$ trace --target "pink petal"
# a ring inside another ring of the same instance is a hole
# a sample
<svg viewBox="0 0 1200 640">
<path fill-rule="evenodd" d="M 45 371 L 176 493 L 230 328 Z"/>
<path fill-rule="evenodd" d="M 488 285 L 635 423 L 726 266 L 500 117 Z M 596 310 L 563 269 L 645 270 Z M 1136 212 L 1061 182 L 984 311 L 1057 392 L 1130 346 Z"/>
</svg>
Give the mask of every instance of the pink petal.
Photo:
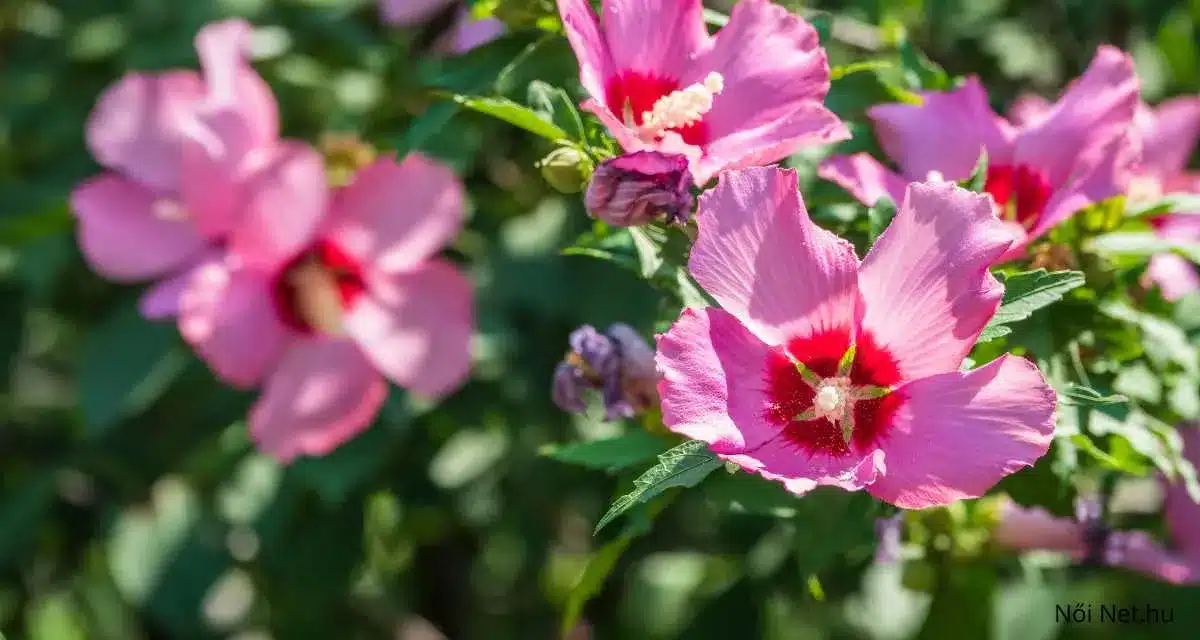
<svg viewBox="0 0 1200 640">
<path fill-rule="evenodd" d="M 247 268 L 231 265 L 228 259 L 221 257 L 205 262 L 196 268 L 179 300 L 179 332 L 218 377 L 237 388 L 250 388 L 271 372 L 293 337 L 291 331 L 282 324 L 274 308 L 273 284 L 269 277 Z"/>
<path fill-rule="evenodd" d="M 1051 550 L 1068 552 L 1079 557 L 1086 553 L 1083 527 L 1075 519 L 1055 516 L 1040 507 L 1027 508 L 1006 499 L 1001 507 L 999 520 L 993 532 L 993 538 L 996 543 L 1010 549 L 1019 551 L 1032 550 Z"/>
<path fill-rule="evenodd" d="M 1014 159 L 1017 164 L 1025 164 L 1042 169 L 1051 184 L 1064 184 L 1075 168 L 1077 158 L 1091 154 L 1131 128 L 1138 100 L 1139 84 L 1131 59 L 1118 49 L 1102 45 L 1083 75 L 1067 90 L 1049 113 L 1032 125 L 1022 130 L 1015 144 Z"/>
<path fill-rule="evenodd" d="M 1164 508 L 1164 512 L 1171 538 L 1181 550 L 1188 554 L 1200 557 L 1200 504 L 1194 502 L 1184 486 L 1179 481 L 1166 486 Z M 1183 441 L 1183 456 L 1200 470 L 1200 425 L 1184 423 L 1180 425 L 1178 431 Z"/>
<path fill-rule="evenodd" d="M 177 71 L 158 74 L 130 73 L 104 91 L 87 120 L 86 137 L 88 148 L 99 163 L 161 194 L 171 194 L 176 190 L 180 176 L 179 145 L 185 123 L 202 94 L 202 85 L 198 75 L 190 71 Z"/>
<path fill-rule="evenodd" d="M 373 282 L 369 293 L 357 302 L 345 319 L 345 330 L 357 342 L 368 359 L 386 376 L 398 385 L 425 396 L 436 398 L 444 396 L 461 386 L 468 378 L 471 356 L 470 344 L 473 324 L 472 289 L 470 282 L 448 263 L 432 261 L 408 273 L 383 277 Z"/>
<path fill-rule="evenodd" d="M 449 167 L 418 154 L 410 154 L 400 164 L 388 157 L 381 158 L 359 172 L 351 184 L 338 192 L 333 207 L 330 236 L 343 250 L 382 271 L 399 272 L 416 266 L 450 242 L 462 227 L 464 216 L 464 192 L 462 184 Z"/>
<path fill-rule="evenodd" d="M 873 335 L 878 345 L 894 356 L 904 380 L 956 370 L 999 305 L 1004 289 L 987 269 L 1012 244 L 1012 233 L 995 217 L 991 198 L 948 184 L 913 183 L 893 220 L 861 264 L 859 284 L 865 309 L 861 327 Z"/>
<path fill-rule="evenodd" d="M 943 93 L 925 93 L 923 105 L 891 104 L 878 105 L 868 110 L 868 115 L 875 123 L 877 137 L 888 156 L 897 162 L 905 176 L 922 182 L 934 171 L 940 172 L 945 179 L 957 181 L 969 177 L 982 151 L 986 149 L 990 164 L 1006 164 L 1010 161 L 1012 144 L 1015 134 L 1010 125 L 991 110 L 985 90 L 976 77 L 969 77 L 961 88 Z"/>
<path fill-rule="evenodd" d="M 268 379 L 262 394 L 250 413 L 250 431 L 260 449 L 285 463 L 302 454 L 316 456 L 326 455 L 368 427 L 377 414 L 387 395 L 387 384 L 351 341 L 319 338 L 300 340 L 290 346 L 276 370 Z"/>
<path fill-rule="evenodd" d="M 173 319 L 178 315 L 182 296 L 195 272 L 196 265 L 190 265 L 163 280 L 153 283 L 139 299 L 139 311 L 143 317 L 149 320 L 162 320 Z"/>
<path fill-rule="evenodd" d="M 819 177 L 837 184 L 861 202 L 869 206 L 874 206 L 878 199 L 885 196 L 890 198 L 897 205 L 903 201 L 908 181 L 884 166 L 868 153 L 858 153 L 848 156 L 833 156 L 821 163 L 818 170 Z"/>
<path fill-rule="evenodd" d="M 71 208 L 78 220 L 78 237 L 81 250 L 94 270 L 108 278 L 120 281 L 135 281 L 161 277 L 196 259 L 207 243 L 186 219 L 178 204 L 171 200 L 157 197 L 154 193 L 137 183 L 115 174 L 104 174 L 84 182 L 72 192 L 70 202 Z"/>
<path fill-rule="evenodd" d="M 777 428 L 764 419 L 768 398 L 763 388 L 769 348 L 726 310 L 714 308 L 686 309 L 666 334 L 658 335 L 656 361 L 661 377 L 657 390 L 661 398 L 664 424 L 673 432 L 706 442 L 714 453 L 764 477 L 782 482 L 794 493 L 803 493 L 819 485 L 833 485 L 853 490 L 874 482 L 883 460 L 878 456 L 835 458 L 823 455 L 811 457 L 790 447 Z"/>
<path fill-rule="evenodd" d="M 1031 126 L 1051 111 L 1054 104 L 1040 95 L 1029 93 L 1020 95 L 1010 106 L 1008 113 L 1009 120 L 1019 127 L 1026 127 Z"/>
<path fill-rule="evenodd" d="M 379 0 L 379 9 L 381 18 L 385 23 L 395 26 L 407 26 L 421 23 L 432 18 L 443 8 L 453 3 L 455 0 Z"/>
<path fill-rule="evenodd" d="M 1190 214 L 1168 215 L 1153 219 L 1152 223 L 1160 237 L 1183 240 L 1200 241 L 1200 212 Z"/>
<path fill-rule="evenodd" d="M 270 88 L 246 61 L 253 29 L 245 20 L 231 19 L 210 24 L 202 29 L 194 39 L 204 72 L 207 93 L 197 112 L 198 119 L 217 137 L 229 158 L 240 158 L 250 151 L 274 143 L 279 135 L 278 108 Z"/>
<path fill-rule="evenodd" d="M 1054 192 L 1047 204 L 1045 210 L 1028 234 L 1028 240 L 1037 238 L 1082 209 L 1104 200 L 1124 193 L 1139 153 L 1138 142 L 1132 134 L 1122 134 L 1111 139 L 1105 144 L 1077 157 L 1069 180 Z M 1012 252 L 1020 250 L 1022 246 L 1014 245 Z"/>
<path fill-rule="evenodd" d="M 1183 557 L 1168 551 L 1146 533 L 1141 531 L 1123 531 L 1113 534 L 1122 536 L 1120 554 L 1115 564 L 1172 584 L 1200 584 L 1200 559 Z"/>
<path fill-rule="evenodd" d="M 263 154 L 263 166 L 245 185 L 245 209 L 229 237 L 229 250 L 242 258 L 247 265 L 271 272 L 311 244 L 325 215 L 328 193 L 322 156 L 302 142 L 285 140 Z"/>
<path fill-rule="evenodd" d="M 1167 101 L 1159 105 L 1153 112 L 1148 130 L 1143 131 L 1143 152 L 1141 169 L 1163 175 L 1175 174 L 1184 170 L 1200 136 L 1200 96 L 1186 96 Z"/>
<path fill-rule="evenodd" d="M 567 37 L 578 60 L 580 71 L 580 81 L 585 90 L 594 98 L 604 100 L 607 81 L 617 73 L 604 35 L 601 31 L 597 16 L 587 0 L 559 0 L 557 4 Z"/>
<path fill-rule="evenodd" d="M 1173 253 L 1163 253 L 1151 257 L 1148 267 L 1144 274 L 1146 280 L 1158 286 L 1164 299 L 1171 301 L 1176 301 L 1200 289 L 1200 273 L 1195 265 L 1185 258 Z"/>
<path fill-rule="evenodd" d="M 796 171 L 773 168 L 753 168 L 722 173 L 717 186 L 701 196 L 697 219 L 700 230 L 689 260 L 689 269 L 699 284 L 764 342 L 773 344 L 827 330 L 848 329 L 853 325 L 856 296 L 857 260 L 852 245 L 811 222 L 798 191 Z"/>
<path fill-rule="evenodd" d="M 681 79 L 693 58 L 708 45 L 709 38 L 703 17 L 701 0 L 602 0 L 603 30 L 616 72 L 638 71 L 658 77 Z M 766 0 L 747 0 L 741 4 L 755 4 Z M 680 86 L 685 86 L 693 81 L 687 81 Z M 592 94 L 598 98 L 605 94 Z"/>
<path fill-rule="evenodd" d="M 1053 436 L 1056 394 L 1033 363 L 1007 354 L 973 371 L 944 373 L 910 382 L 896 392 L 904 394 L 904 401 L 896 413 L 892 428 L 880 445 L 886 455 L 887 472 L 867 490 L 876 497 L 908 510 L 948 504 L 956 500 L 981 496 L 1005 476 L 1031 465 L 1047 451 Z"/>
</svg>

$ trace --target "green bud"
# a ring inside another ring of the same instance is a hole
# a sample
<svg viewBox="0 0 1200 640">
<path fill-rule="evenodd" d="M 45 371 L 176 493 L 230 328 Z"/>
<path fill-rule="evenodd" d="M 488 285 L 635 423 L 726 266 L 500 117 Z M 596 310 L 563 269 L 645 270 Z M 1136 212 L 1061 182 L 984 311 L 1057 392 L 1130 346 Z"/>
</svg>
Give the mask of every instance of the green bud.
<svg viewBox="0 0 1200 640">
<path fill-rule="evenodd" d="M 578 150 L 570 147 L 558 147 L 543 159 L 537 165 L 546 181 L 556 190 L 564 194 L 573 194 L 581 192 L 587 183 L 592 171 L 592 163 L 585 155 Z"/>
</svg>

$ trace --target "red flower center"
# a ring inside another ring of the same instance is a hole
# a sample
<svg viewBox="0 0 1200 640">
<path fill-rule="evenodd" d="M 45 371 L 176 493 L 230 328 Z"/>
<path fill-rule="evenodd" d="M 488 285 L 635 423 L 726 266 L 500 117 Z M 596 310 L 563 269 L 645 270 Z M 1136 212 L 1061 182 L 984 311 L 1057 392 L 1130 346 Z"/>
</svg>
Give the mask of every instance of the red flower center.
<svg viewBox="0 0 1200 640">
<path fill-rule="evenodd" d="M 1026 165 L 1002 166 L 989 166 L 984 189 L 991 195 L 1001 210 L 1003 218 L 1017 222 L 1028 230 L 1033 228 L 1039 221 L 1053 190 L 1049 182 L 1042 172 Z"/>
<path fill-rule="evenodd" d="M 777 348 L 769 357 L 766 375 L 768 403 L 764 414 L 766 419 L 780 428 L 786 441 L 810 455 L 823 454 L 836 457 L 869 452 L 889 429 L 892 417 L 902 401 L 901 393 L 881 391 L 899 384 L 901 378 L 895 359 L 888 351 L 878 346 L 870 334 L 861 332 L 856 342 L 852 362 L 843 362 L 851 343 L 848 332 L 828 331 L 811 337 L 791 339 L 784 348 Z"/>
<path fill-rule="evenodd" d="M 634 126 L 643 126 L 645 114 L 651 112 L 660 99 L 680 89 L 679 81 L 636 71 L 625 71 L 612 78 L 606 86 L 605 97 L 607 106 L 617 117 Z M 679 134 L 686 143 L 698 146 L 704 145 L 708 140 L 707 125 L 701 120 L 680 128 L 669 129 Z"/>
<path fill-rule="evenodd" d="M 340 336 L 343 313 L 367 290 L 361 267 L 355 259 L 331 241 L 321 240 L 294 258 L 281 270 L 274 283 L 273 300 L 276 312 L 284 324 L 304 334 L 321 333 Z"/>
</svg>

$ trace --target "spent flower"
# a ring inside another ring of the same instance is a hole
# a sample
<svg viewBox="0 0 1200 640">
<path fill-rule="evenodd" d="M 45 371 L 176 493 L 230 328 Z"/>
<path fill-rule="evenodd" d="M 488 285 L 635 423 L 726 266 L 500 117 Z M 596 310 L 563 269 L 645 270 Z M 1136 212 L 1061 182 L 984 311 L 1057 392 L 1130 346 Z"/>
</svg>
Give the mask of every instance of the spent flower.
<svg viewBox="0 0 1200 640">
<path fill-rule="evenodd" d="M 597 390 L 601 392 L 608 420 L 631 417 L 651 407 L 657 400 L 655 389 L 656 377 L 653 351 L 643 338 L 628 325 L 616 323 L 602 333 L 587 324 L 573 331 L 569 339 L 571 350 L 563 362 L 556 368 L 552 389 L 553 400 L 565 411 L 580 413 L 586 410 L 585 394 L 587 390 Z"/>
<path fill-rule="evenodd" d="M 593 174 L 585 195 L 585 206 L 590 215 L 614 226 L 626 227 L 645 224 L 665 215 L 666 222 L 687 223 L 695 202 L 691 191 L 692 179 L 685 156 L 648 151 L 640 151 L 606 160 L 597 167 Z"/>
</svg>

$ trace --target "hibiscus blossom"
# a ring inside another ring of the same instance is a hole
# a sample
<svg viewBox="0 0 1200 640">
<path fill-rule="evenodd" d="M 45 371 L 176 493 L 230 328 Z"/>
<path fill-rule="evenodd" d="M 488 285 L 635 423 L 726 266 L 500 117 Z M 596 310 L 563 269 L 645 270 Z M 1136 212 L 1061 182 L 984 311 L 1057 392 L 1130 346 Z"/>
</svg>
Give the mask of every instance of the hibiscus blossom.
<svg viewBox="0 0 1200 640">
<path fill-rule="evenodd" d="M 811 222 L 798 193 L 795 171 L 760 168 L 723 173 L 716 188 L 701 197 L 698 238 L 689 259 L 689 271 L 723 308 L 687 309 L 657 344 L 663 421 L 671 431 L 708 443 L 713 453 L 801 494 L 821 484 L 863 490 L 902 508 L 923 508 L 981 495 L 1003 477 L 1031 464 L 1048 450 L 1057 396 L 1031 361 L 1007 355 L 966 373 L 958 369 L 998 306 L 1004 290 L 987 269 L 1014 241 L 995 215 L 989 198 L 948 184 L 911 184 L 892 223 L 861 264 L 848 243 Z"/>
<path fill-rule="evenodd" d="M 414 154 L 400 163 L 384 157 L 361 170 L 349 185 L 329 192 L 320 155 L 300 143 L 283 143 L 258 163 L 257 175 L 233 199 L 236 223 L 227 252 L 210 258 L 197 269 L 182 296 L 179 323 L 181 334 L 220 377 L 238 387 L 264 386 L 249 416 L 250 430 L 259 447 L 285 462 L 300 454 L 324 455 L 368 426 L 386 398 L 386 378 L 421 395 L 440 398 L 462 384 L 468 372 L 472 317 L 470 284 L 453 266 L 432 256 L 459 231 L 463 215 L 463 188 L 450 169 Z M 219 179 L 223 165 L 211 164 L 212 179 Z"/>
<path fill-rule="evenodd" d="M 604 0 L 602 24 L 586 0 L 558 0 L 566 33 L 580 63 L 580 81 L 592 98 L 581 105 L 601 119 L 626 151 L 656 150 L 687 155 L 697 184 L 704 184 L 722 169 L 771 163 L 783 159 L 805 145 L 836 142 L 850 137 L 847 128 L 822 103 L 830 87 L 830 69 L 814 28 L 803 19 L 766 0 L 743 0 L 734 7 L 728 23 L 716 36 L 708 36 L 699 0 L 665 0 L 657 4 L 626 0 Z"/>
<path fill-rule="evenodd" d="M 1129 132 L 1136 108 L 1139 85 L 1131 59 L 1117 48 L 1102 46 L 1085 72 L 1044 115 L 1016 125 L 991 111 L 985 90 L 976 77 L 968 78 L 963 86 L 947 93 L 925 93 L 922 105 L 886 104 L 868 110 L 883 149 L 902 171 L 895 174 L 866 153 L 831 158 L 820 166 L 820 176 L 843 187 L 869 206 L 884 194 L 898 202 L 908 181 L 924 181 L 934 175 L 958 181 L 970 176 L 982 150 L 987 152 L 988 164 L 985 189 L 993 198 L 1000 215 L 1020 238 L 1000 260 L 1020 258 L 1027 244 L 1084 207 L 1124 192 L 1138 154 L 1137 140 Z"/>
<path fill-rule="evenodd" d="M 223 237 L 222 230 L 197 226 L 196 217 L 207 204 L 204 194 L 211 187 L 202 176 L 186 170 L 183 148 L 188 137 L 202 138 L 215 147 L 229 147 L 242 154 L 270 147 L 278 136 L 277 106 L 269 87 L 244 61 L 252 27 L 242 20 L 229 20 L 208 25 L 195 37 L 204 75 L 188 70 L 129 74 L 104 91 L 88 119 L 85 142 L 95 159 L 109 171 L 78 185 L 70 197 L 71 207 L 78 220 L 78 242 L 92 270 L 119 282 L 157 281 L 141 301 L 142 314 L 155 320 L 176 314 L 179 294 L 194 265 Z"/>
<path fill-rule="evenodd" d="M 1168 531 L 1175 548 L 1169 549 L 1145 532 L 1133 530 L 1113 530 L 1102 521 L 1099 504 L 1092 500 L 1081 500 L 1075 519 L 1055 516 L 1040 508 L 1025 508 L 1008 500 L 1002 505 L 999 520 L 993 533 L 994 542 L 1006 548 L 1020 551 L 1035 550 L 1061 551 L 1070 554 L 1077 562 L 1086 560 L 1129 569 L 1175 584 L 1200 584 L 1200 506 L 1195 503 L 1180 483 L 1167 485 L 1164 508 Z M 1200 465 L 1200 428 L 1180 428 L 1184 443 L 1184 454 L 1193 464 Z"/>
</svg>

